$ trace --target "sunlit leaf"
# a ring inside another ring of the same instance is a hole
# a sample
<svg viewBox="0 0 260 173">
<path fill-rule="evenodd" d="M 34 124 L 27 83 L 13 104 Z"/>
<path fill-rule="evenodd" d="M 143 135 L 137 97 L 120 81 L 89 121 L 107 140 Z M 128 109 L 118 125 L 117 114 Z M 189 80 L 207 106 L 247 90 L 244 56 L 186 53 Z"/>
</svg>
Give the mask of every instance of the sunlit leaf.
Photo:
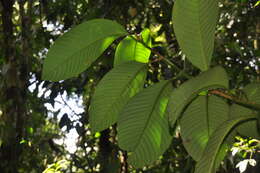
<svg viewBox="0 0 260 173">
<path fill-rule="evenodd" d="M 126 150 L 130 153 L 128 157 L 129 163 L 135 167 L 141 167 L 147 164 L 151 163 L 159 158 L 168 147 L 171 141 L 171 137 L 169 133 L 166 109 L 169 97 L 169 94 L 172 90 L 171 81 L 164 81 L 143 90 L 133 97 L 124 108 L 123 112 L 120 115 L 118 123 L 118 135 L 119 145 L 122 149 Z"/>
<path fill-rule="evenodd" d="M 223 123 L 215 130 L 210 138 L 208 143 L 201 158 L 198 162 L 196 166 L 195 173 L 214 173 L 215 169 L 214 165 L 216 158 L 216 157 L 223 142 L 228 133 L 230 132 L 233 127 L 242 121 L 250 120 L 252 119 L 256 119 L 256 116 L 244 116 L 246 117 L 242 117 L 234 119 L 233 119 L 226 121 Z"/>
<path fill-rule="evenodd" d="M 126 38 L 121 41 L 117 47 L 115 54 L 114 62 L 114 66 L 129 61 L 135 61 L 145 63 L 146 63 L 149 61 L 150 53 L 152 52 L 141 43 L 129 36 L 126 37 Z M 142 31 L 141 36 L 144 43 L 149 47 L 151 47 L 151 38 L 149 29 L 146 29 Z"/>
<path fill-rule="evenodd" d="M 94 132 L 101 131 L 107 128 L 116 122 L 119 114 L 123 107 L 129 100 L 133 96 L 143 88 L 145 79 L 146 79 L 146 75 L 147 65 L 142 63 L 134 62 L 127 62 L 116 67 L 106 74 L 104 78 L 101 80 L 96 89 L 94 95 L 92 99 L 90 108 L 89 113 L 89 120 L 91 127 Z"/>
<path fill-rule="evenodd" d="M 216 96 L 199 96 L 195 100 L 191 102 L 191 103 L 184 112 L 180 122 L 181 132 L 181 136 L 183 140 L 183 144 L 187 151 L 196 161 L 200 159 L 207 144 L 210 137 L 217 127 L 221 124 L 228 119 L 229 107 L 225 100 Z"/>
<path fill-rule="evenodd" d="M 73 28 L 69 31 L 57 39 L 53 45 L 49 50 L 43 66 L 43 74 L 42 76 L 44 80 L 58 81 L 67 79 L 71 77 L 75 77 L 89 67 L 107 48 L 113 41 L 119 37 L 126 35 L 127 33 L 122 26 L 113 21 L 108 20 L 104 19 L 96 19 L 89 21 L 85 22 Z"/>
<path fill-rule="evenodd" d="M 219 88 L 228 88 L 228 79 L 227 75 L 225 71 L 222 67 L 216 67 L 202 73 L 198 76 L 184 83 L 178 88 L 172 92 L 167 109 L 169 113 L 169 118 L 172 125 L 175 124 L 176 120 L 178 119 L 186 105 L 195 97 L 202 91 L 210 89 Z"/>
<path fill-rule="evenodd" d="M 256 6 L 260 5 L 260 0 L 259 0 L 255 3 L 254 7 L 258 7 Z"/>
</svg>

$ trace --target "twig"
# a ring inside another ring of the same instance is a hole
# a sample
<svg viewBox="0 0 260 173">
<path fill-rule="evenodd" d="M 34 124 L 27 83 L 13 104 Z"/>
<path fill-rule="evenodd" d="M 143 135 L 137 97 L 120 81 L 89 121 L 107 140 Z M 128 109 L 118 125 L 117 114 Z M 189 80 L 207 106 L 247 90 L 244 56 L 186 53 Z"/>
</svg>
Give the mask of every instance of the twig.
<svg viewBox="0 0 260 173">
<path fill-rule="evenodd" d="M 244 100 L 238 99 L 237 98 L 222 91 L 218 90 L 210 90 L 209 93 L 212 94 L 225 98 L 234 102 L 242 106 L 253 109 L 259 111 L 260 111 L 260 105 L 254 102 L 249 102 Z M 179 68 L 178 66 L 173 63 L 168 59 L 166 58 L 158 52 L 146 45 L 143 41 L 141 37 L 137 35 L 136 38 L 134 36 L 130 35 L 130 37 L 143 45 L 148 49 L 152 51 L 151 52 L 159 57 L 159 58 L 152 62 L 157 62 L 163 60 L 168 64 L 170 65 L 179 71 L 178 77 L 179 76 L 183 75 L 184 76 L 188 79 L 189 79 L 193 76 L 191 76 L 184 71 Z"/>
<path fill-rule="evenodd" d="M 158 59 L 157 59 L 151 62 L 157 62 L 162 60 L 166 62 L 168 64 L 174 68 L 179 71 L 182 71 L 182 75 L 188 79 L 192 78 L 192 76 L 184 72 L 183 71 L 183 70 L 179 68 L 179 67 L 169 60 L 162 55 L 160 53 L 146 45 L 143 41 L 142 38 L 141 39 L 138 35 L 136 39 L 134 36 L 130 35 L 129 35 L 131 38 L 140 43 L 148 49 L 154 54 L 158 56 Z"/>
<path fill-rule="evenodd" d="M 210 90 L 209 93 L 212 94 L 225 98 L 234 102 L 242 106 L 252 109 L 259 111 L 260 111 L 260 105 L 254 102 L 251 102 L 244 100 L 239 99 L 234 96 L 224 92 L 220 90 Z"/>
<path fill-rule="evenodd" d="M 60 95 L 62 100 L 67 107 L 76 115 L 80 115 L 74 111 L 71 107 L 64 99 L 62 95 Z"/>
</svg>

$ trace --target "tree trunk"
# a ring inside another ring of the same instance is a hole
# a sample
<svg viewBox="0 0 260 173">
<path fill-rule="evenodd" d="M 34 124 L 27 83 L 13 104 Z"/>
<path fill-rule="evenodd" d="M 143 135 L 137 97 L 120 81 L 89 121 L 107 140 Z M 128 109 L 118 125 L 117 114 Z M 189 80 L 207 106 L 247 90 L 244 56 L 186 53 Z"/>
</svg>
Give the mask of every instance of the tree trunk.
<svg viewBox="0 0 260 173">
<path fill-rule="evenodd" d="M 0 97 L 1 105 L 3 105 L 1 109 L 3 113 L 0 120 L 4 123 L 2 130 L 3 135 L 2 144 L 0 148 L 0 161 L 1 159 L 0 168 L 1 172 L 12 173 L 18 172 L 20 156 L 22 153 L 22 145 L 20 143 L 24 136 L 25 131 L 24 128 L 27 112 L 26 101 L 28 76 L 28 72 L 29 42 L 29 38 L 27 34 L 25 34 L 29 32 L 28 28 L 29 24 L 24 12 L 24 0 L 19 1 L 20 18 L 21 37 L 21 42 L 19 42 L 19 47 L 15 39 L 13 29 L 14 31 L 14 25 L 12 20 L 13 14 L 13 10 L 14 0 L 1 0 L 1 10 L 3 33 L 3 40 L 4 42 L 3 47 L 4 53 L 3 57 L 4 61 L 3 67 L 1 71 L 3 80 L 1 82 L 0 91 L 1 89 Z M 18 50 L 22 50 L 19 52 Z"/>
</svg>

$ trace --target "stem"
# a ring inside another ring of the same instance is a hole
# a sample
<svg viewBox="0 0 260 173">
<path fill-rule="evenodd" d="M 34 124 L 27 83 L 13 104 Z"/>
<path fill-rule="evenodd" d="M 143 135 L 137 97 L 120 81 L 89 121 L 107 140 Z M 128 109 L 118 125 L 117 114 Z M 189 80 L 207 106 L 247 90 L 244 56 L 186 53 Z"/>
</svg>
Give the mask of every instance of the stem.
<svg viewBox="0 0 260 173">
<path fill-rule="evenodd" d="M 250 102 L 246 100 L 242 100 L 235 97 L 236 96 L 231 95 L 219 90 L 210 90 L 209 93 L 212 94 L 219 96 L 232 101 L 242 106 L 252 109 L 259 111 L 260 111 L 260 105 L 254 102 Z"/>
<path fill-rule="evenodd" d="M 61 98 L 63 102 L 74 114 L 79 116 L 79 114 L 75 112 L 73 108 L 66 102 L 62 95 L 60 95 Z"/>
<path fill-rule="evenodd" d="M 136 39 L 134 36 L 130 35 L 129 35 L 131 38 L 140 43 L 145 47 L 150 50 L 153 54 L 158 55 L 156 56 L 160 57 L 152 62 L 157 62 L 162 60 L 164 61 L 171 66 L 177 70 L 183 73 L 181 73 L 181 74 L 188 79 L 192 78 L 192 76 L 186 73 L 176 65 L 168 59 L 166 58 L 158 52 L 146 45 L 141 38 L 140 39 L 138 35 Z"/>
<path fill-rule="evenodd" d="M 259 111 L 260 111 L 260 105 L 254 102 L 249 102 L 244 100 L 238 99 L 237 98 L 233 96 L 223 92 L 219 90 L 212 90 L 208 92 L 211 94 L 212 94 L 225 98 L 234 102 L 242 106 Z M 179 76 L 181 75 L 189 79 L 193 77 L 191 76 L 184 71 L 179 68 L 178 66 L 173 63 L 168 59 L 166 58 L 158 52 L 146 45 L 143 41 L 138 35 L 136 39 L 134 36 L 130 35 L 131 38 L 145 46 L 147 49 L 151 50 L 151 52 L 159 57 L 159 58 L 152 62 L 157 62 L 163 60 L 168 64 L 170 65 L 179 71 L 178 77 Z"/>
</svg>

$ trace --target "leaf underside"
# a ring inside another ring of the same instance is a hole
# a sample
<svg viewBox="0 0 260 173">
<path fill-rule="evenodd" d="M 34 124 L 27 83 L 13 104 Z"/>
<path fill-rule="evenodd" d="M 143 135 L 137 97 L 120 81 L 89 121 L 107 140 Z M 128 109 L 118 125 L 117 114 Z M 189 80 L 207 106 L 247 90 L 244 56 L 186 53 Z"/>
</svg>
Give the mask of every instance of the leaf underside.
<svg viewBox="0 0 260 173">
<path fill-rule="evenodd" d="M 241 123 L 236 129 L 236 131 L 240 134 L 244 136 L 249 136 L 255 138 L 259 138 L 260 136 L 257 129 L 257 120 L 252 120 L 252 121 Z M 248 101 L 253 102 L 257 104 L 260 104 L 260 83 L 253 83 L 248 85 L 243 89 L 243 90 L 247 97 Z M 250 115 L 255 114 L 255 111 L 252 110 L 236 104 L 233 104 L 230 109 L 230 117 L 232 118 L 236 118 Z"/>
<path fill-rule="evenodd" d="M 128 61 L 135 61 L 143 63 L 148 63 L 151 52 L 148 48 L 146 48 L 143 44 L 138 42 L 131 37 L 129 36 L 128 36 L 122 40 L 117 47 L 115 54 L 114 62 L 114 66 L 124 63 Z M 146 29 L 142 31 L 141 36 L 143 41 L 147 46 L 151 47 L 151 38 L 149 29 Z"/>
<path fill-rule="evenodd" d="M 89 112 L 90 117 L 89 118 L 90 125 L 93 131 L 101 131 L 109 127 L 114 124 L 117 120 L 119 114 L 123 107 L 128 101 L 128 100 L 143 88 L 146 76 L 147 65 L 142 63 L 134 62 L 127 62 L 116 67 L 106 74 L 104 78 L 100 82 L 97 87 L 93 96 Z"/>
<path fill-rule="evenodd" d="M 143 90 L 131 99 L 125 107 L 123 111 L 120 115 L 118 123 L 118 139 L 120 148 L 121 148 L 130 152 L 128 159 L 130 164 L 137 168 L 151 163 L 159 158 L 168 147 L 171 141 L 171 137 L 169 133 L 166 109 L 169 97 L 169 94 L 172 90 L 171 81 L 164 81 Z"/>
<path fill-rule="evenodd" d="M 184 112 L 180 122 L 181 132 L 181 138 L 182 136 L 184 146 L 189 154 L 192 156 L 195 161 L 198 161 L 201 157 L 209 139 L 212 134 L 217 127 L 221 124 L 228 119 L 229 107 L 225 100 L 216 96 L 198 96 L 195 100 L 191 102 L 191 103 Z"/>
<path fill-rule="evenodd" d="M 198 76 L 184 83 L 178 88 L 173 91 L 170 98 L 169 103 L 167 107 L 167 111 L 169 112 L 169 119 L 171 124 L 174 125 L 177 119 L 178 119 L 186 105 L 200 92 L 206 90 L 218 88 L 228 88 L 228 78 L 226 72 L 223 68 L 218 66 L 218 67 L 211 68 L 211 69 L 207 71 L 202 73 Z"/>
<path fill-rule="evenodd" d="M 74 77 L 88 68 L 107 48 L 113 41 L 119 37 L 127 34 L 123 27 L 115 22 L 109 20 L 103 19 L 96 19 L 89 21 L 85 22 L 73 28 L 69 31 L 57 39 L 53 45 L 49 50 L 43 66 L 43 79 L 48 80 L 55 81 L 64 80 L 69 78 Z"/>
<path fill-rule="evenodd" d="M 176 0 L 173 9 L 173 25 L 177 40 L 182 50 L 187 57 L 193 65 L 197 67 L 203 71 L 207 70 L 209 68 L 210 62 L 212 56 L 214 45 L 214 35 L 218 17 L 218 0 Z"/>
<path fill-rule="evenodd" d="M 208 143 L 201 158 L 198 162 L 196 166 L 195 173 L 213 173 L 215 170 L 214 164 L 220 148 L 224 140 L 227 135 L 235 125 L 236 125 L 242 121 L 253 119 L 257 118 L 254 116 L 244 116 L 246 117 L 242 117 L 233 119 L 226 121 L 223 123 L 215 130 L 210 138 Z"/>
</svg>

